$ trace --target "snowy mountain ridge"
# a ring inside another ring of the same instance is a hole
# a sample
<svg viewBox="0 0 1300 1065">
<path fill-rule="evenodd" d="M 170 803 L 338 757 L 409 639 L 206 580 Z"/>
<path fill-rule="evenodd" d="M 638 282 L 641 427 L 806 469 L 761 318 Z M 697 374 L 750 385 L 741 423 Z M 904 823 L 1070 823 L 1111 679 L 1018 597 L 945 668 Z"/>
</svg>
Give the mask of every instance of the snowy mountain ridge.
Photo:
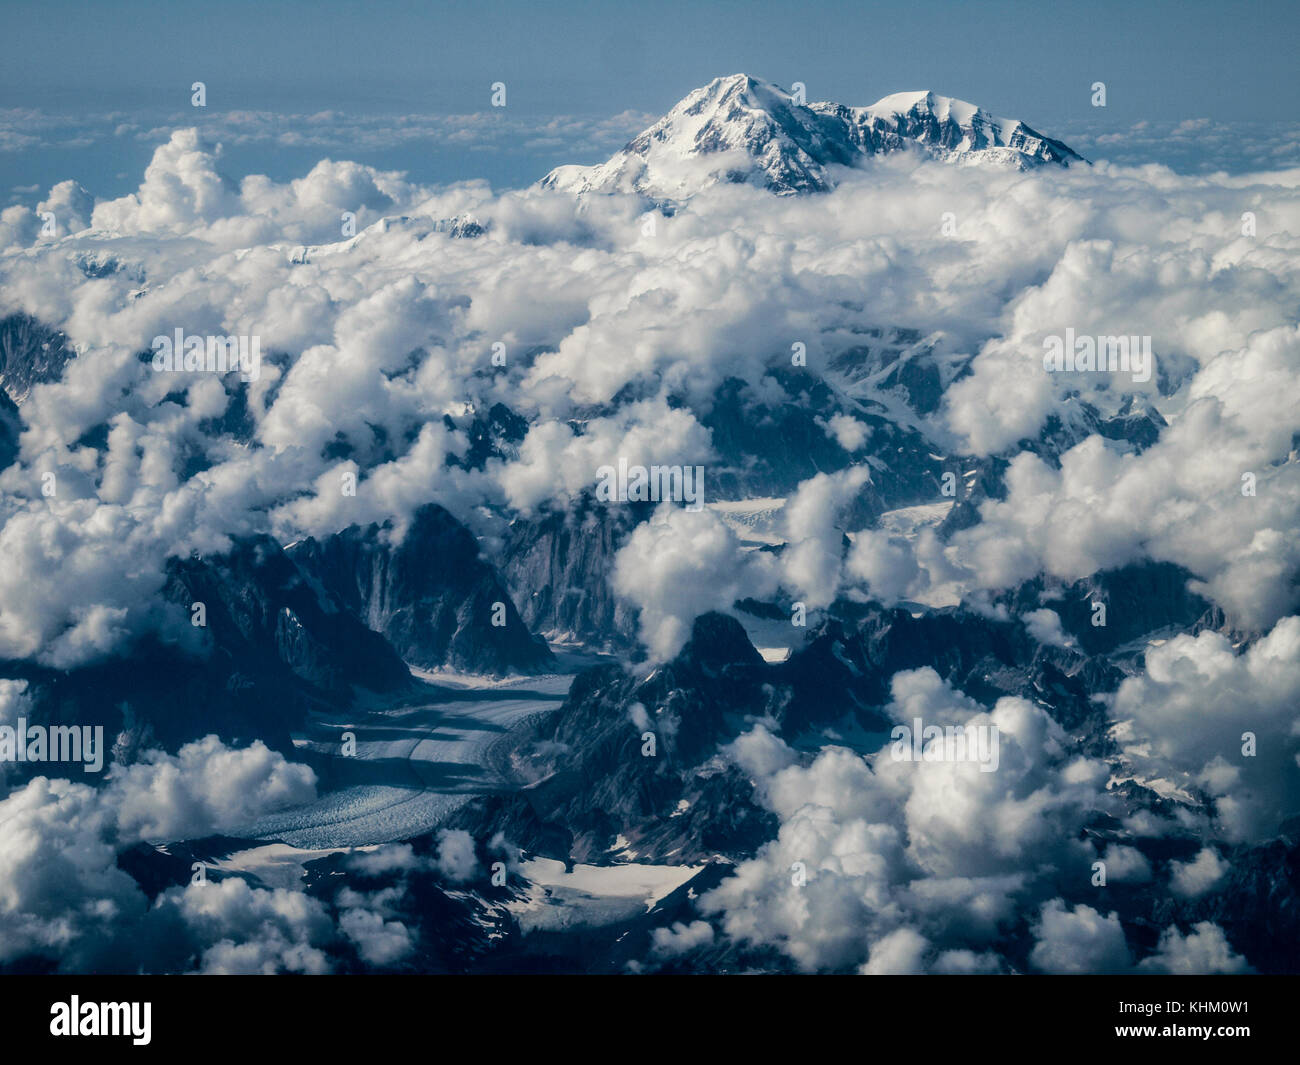
<svg viewBox="0 0 1300 1065">
<path fill-rule="evenodd" d="M 1019 120 L 996 117 L 970 103 L 924 91 L 893 94 L 866 108 L 827 102 L 803 104 L 779 86 L 743 73 L 716 79 L 691 93 L 607 162 L 594 166 L 559 166 L 542 180 L 541 187 L 577 193 L 637 193 L 660 201 L 680 201 L 718 181 L 753 184 L 781 195 L 826 191 L 835 186 L 834 166 L 854 167 L 868 157 L 916 149 L 943 162 L 996 166 L 1025 170 L 1048 164 L 1066 166 L 1085 160 L 1067 146 L 1041 134 Z"/>
</svg>

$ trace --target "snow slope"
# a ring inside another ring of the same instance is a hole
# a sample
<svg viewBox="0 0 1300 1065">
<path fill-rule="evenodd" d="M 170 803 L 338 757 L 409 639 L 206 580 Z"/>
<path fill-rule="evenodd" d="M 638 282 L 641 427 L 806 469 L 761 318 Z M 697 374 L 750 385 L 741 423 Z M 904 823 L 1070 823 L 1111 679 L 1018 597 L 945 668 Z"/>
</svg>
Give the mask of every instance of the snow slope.
<svg viewBox="0 0 1300 1065">
<path fill-rule="evenodd" d="M 925 91 L 893 94 L 866 108 L 832 103 L 800 104 L 777 85 L 743 74 L 716 79 L 689 94 L 662 118 L 602 165 L 557 167 L 541 181 L 541 187 L 578 193 L 635 193 L 668 203 L 678 203 L 717 181 L 756 185 L 782 195 L 827 190 L 836 184 L 836 169 L 857 165 L 872 156 L 914 149 L 945 162 L 1027 169 L 1045 164 L 1069 165 L 1083 160 L 1075 152 L 1015 119 L 998 118 L 969 103 Z"/>
</svg>

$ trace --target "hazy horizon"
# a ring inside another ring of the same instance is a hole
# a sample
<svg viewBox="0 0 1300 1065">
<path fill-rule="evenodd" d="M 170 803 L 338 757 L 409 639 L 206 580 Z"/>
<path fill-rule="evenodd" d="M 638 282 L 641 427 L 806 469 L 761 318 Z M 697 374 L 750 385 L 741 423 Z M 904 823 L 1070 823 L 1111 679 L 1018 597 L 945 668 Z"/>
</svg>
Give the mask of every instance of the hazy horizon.
<svg viewBox="0 0 1300 1065">
<path fill-rule="evenodd" d="M 1156 4 L 1137 10 L 1109 1 L 1031 21 L 1023 4 L 826 5 L 809 12 L 778 5 L 642 5 L 640 20 L 584 3 L 557 6 L 540 25 L 531 5 L 386 3 L 357 10 L 344 3 L 222 6 L 222 24 L 237 31 L 212 32 L 214 13 L 143 1 L 106 9 L 87 3 L 22 1 L 5 11 L 12 38 L 25 43 L 0 72 L 0 203 L 28 203 L 60 180 L 73 179 L 101 198 L 133 189 L 153 152 L 175 129 L 194 124 L 223 146 L 223 168 L 233 179 L 260 172 L 280 181 L 303 175 L 321 155 L 403 172 L 425 185 L 484 179 L 497 188 L 524 187 L 561 163 L 598 163 L 691 91 L 716 77 L 743 71 L 785 86 L 802 81 L 810 98 L 863 106 L 893 92 L 927 89 L 975 103 L 995 115 L 1017 118 L 1086 155 L 1128 165 L 1157 162 L 1181 172 L 1242 171 L 1300 166 L 1292 68 L 1300 24 L 1293 5 L 1264 4 L 1226 13 L 1207 4 Z M 1011 39 L 1024 62 L 993 62 L 990 49 Z M 490 107 L 491 85 L 507 84 L 507 107 Z M 190 106 L 190 85 L 206 84 L 206 107 Z M 1099 80 L 1108 88 L 1105 108 L 1092 106 L 1092 85 Z M 460 42 L 490 39 L 488 51 L 460 46 Z"/>
</svg>

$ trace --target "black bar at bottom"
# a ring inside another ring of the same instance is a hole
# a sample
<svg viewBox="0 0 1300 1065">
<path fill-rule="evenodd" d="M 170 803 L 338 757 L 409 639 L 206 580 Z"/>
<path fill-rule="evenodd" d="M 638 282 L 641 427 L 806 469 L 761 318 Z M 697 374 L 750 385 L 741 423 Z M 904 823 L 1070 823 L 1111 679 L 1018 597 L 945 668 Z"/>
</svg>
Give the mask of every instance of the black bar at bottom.
<svg viewBox="0 0 1300 1065">
<path fill-rule="evenodd" d="M 649 977 L 374 977 L 16 976 L 0 978 L 1 1015 L 8 1049 L 90 1051 L 111 1041 L 134 1053 L 185 1051 L 224 1054 L 265 1046 L 334 1053 L 390 1049 L 406 1038 L 434 1052 L 497 1046 L 506 1053 L 560 1046 L 618 1056 L 661 1043 L 665 1052 L 686 1050 L 694 1031 L 704 1040 L 698 1049 L 758 1042 L 769 1052 L 781 1044 L 807 1048 L 848 1037 L 871 1041 L 893 1028 L 904 1043 L 919 1039 L 926 1049 L 996 1046 L 999 1052 L 1064 1045 L 1085 1050 L 1130 1045 L 1143 1054 L 1166 1043 L 1184 1049 L 1197 1042 L 1226 1053 L 1236 1044 L 1254 1051 L 1291 1044 L 1298 981 L 1293 977 Z"/>
</svg>

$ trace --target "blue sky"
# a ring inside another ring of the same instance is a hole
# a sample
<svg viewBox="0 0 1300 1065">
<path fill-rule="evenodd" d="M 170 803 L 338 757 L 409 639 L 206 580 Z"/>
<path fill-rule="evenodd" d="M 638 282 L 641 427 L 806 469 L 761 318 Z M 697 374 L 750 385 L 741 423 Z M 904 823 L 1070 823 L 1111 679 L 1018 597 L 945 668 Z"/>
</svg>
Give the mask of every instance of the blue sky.
<svg viewBox="0 0 1300 1065">
<path fill-rule="evenodd" d="M 258 170 L 279 178 L 298 175 L 323 154 L 350 156 L 431 182 L 483 177 L 497 185 L 525 185 L 558 162 L 595 162 L 695 87 L 718 75 L 742 70 L 786 85 L 803 80 L 810 97 L 863 105 L 891 92 L 924 88 L 970 100 L 997 114 L 1019 117 L 1051 136 L 1084 138 L 1084 150 L 1109 133 L 1165 131 L 1188 119 L 1265 124 L 1294 121 L 1300 96 L 1294 58 L 1300 50 L 1300 4 L 1260 0 L 1248 4 L 1096 2 L 1048 7 L 1035 3 L 675 3 L 371 2 L 86 2 L 9 0 L 1 17 L 9 43 L 0 83 L 0 192 L 74 176 L 100 195 L 131 188 L 151 153 L 150 130 L 193 120 L 222 136 L 230 112 L 251 111 L 288 117 L 339 111 L 337 146 L 286 144 L 284 139 L 227 143 L 226 164 L 236 173 Z M 464 138 L 374 138 L 347 151 L 349 119 L 379 115 L 458 116 L 486 110 L 492 81 L 508 85 L 508 131 L 499 120 L 475 148 Z M 527 125 L 569 118 L 603 123 L 591 137 L 569 122 L 559 136 L 531 137 Z M 189 85 L 197 79 L 208 86 L 208 109 L 200 113 L 189 107 Z M 1092 108 L 1089 86 L 1099 79 L 1107 84 L 1108 107 Z M 66 135 L 50 135 L 55 115 Z M 301 120 L 283 117 L 284 130 Z"/>
</svg>

